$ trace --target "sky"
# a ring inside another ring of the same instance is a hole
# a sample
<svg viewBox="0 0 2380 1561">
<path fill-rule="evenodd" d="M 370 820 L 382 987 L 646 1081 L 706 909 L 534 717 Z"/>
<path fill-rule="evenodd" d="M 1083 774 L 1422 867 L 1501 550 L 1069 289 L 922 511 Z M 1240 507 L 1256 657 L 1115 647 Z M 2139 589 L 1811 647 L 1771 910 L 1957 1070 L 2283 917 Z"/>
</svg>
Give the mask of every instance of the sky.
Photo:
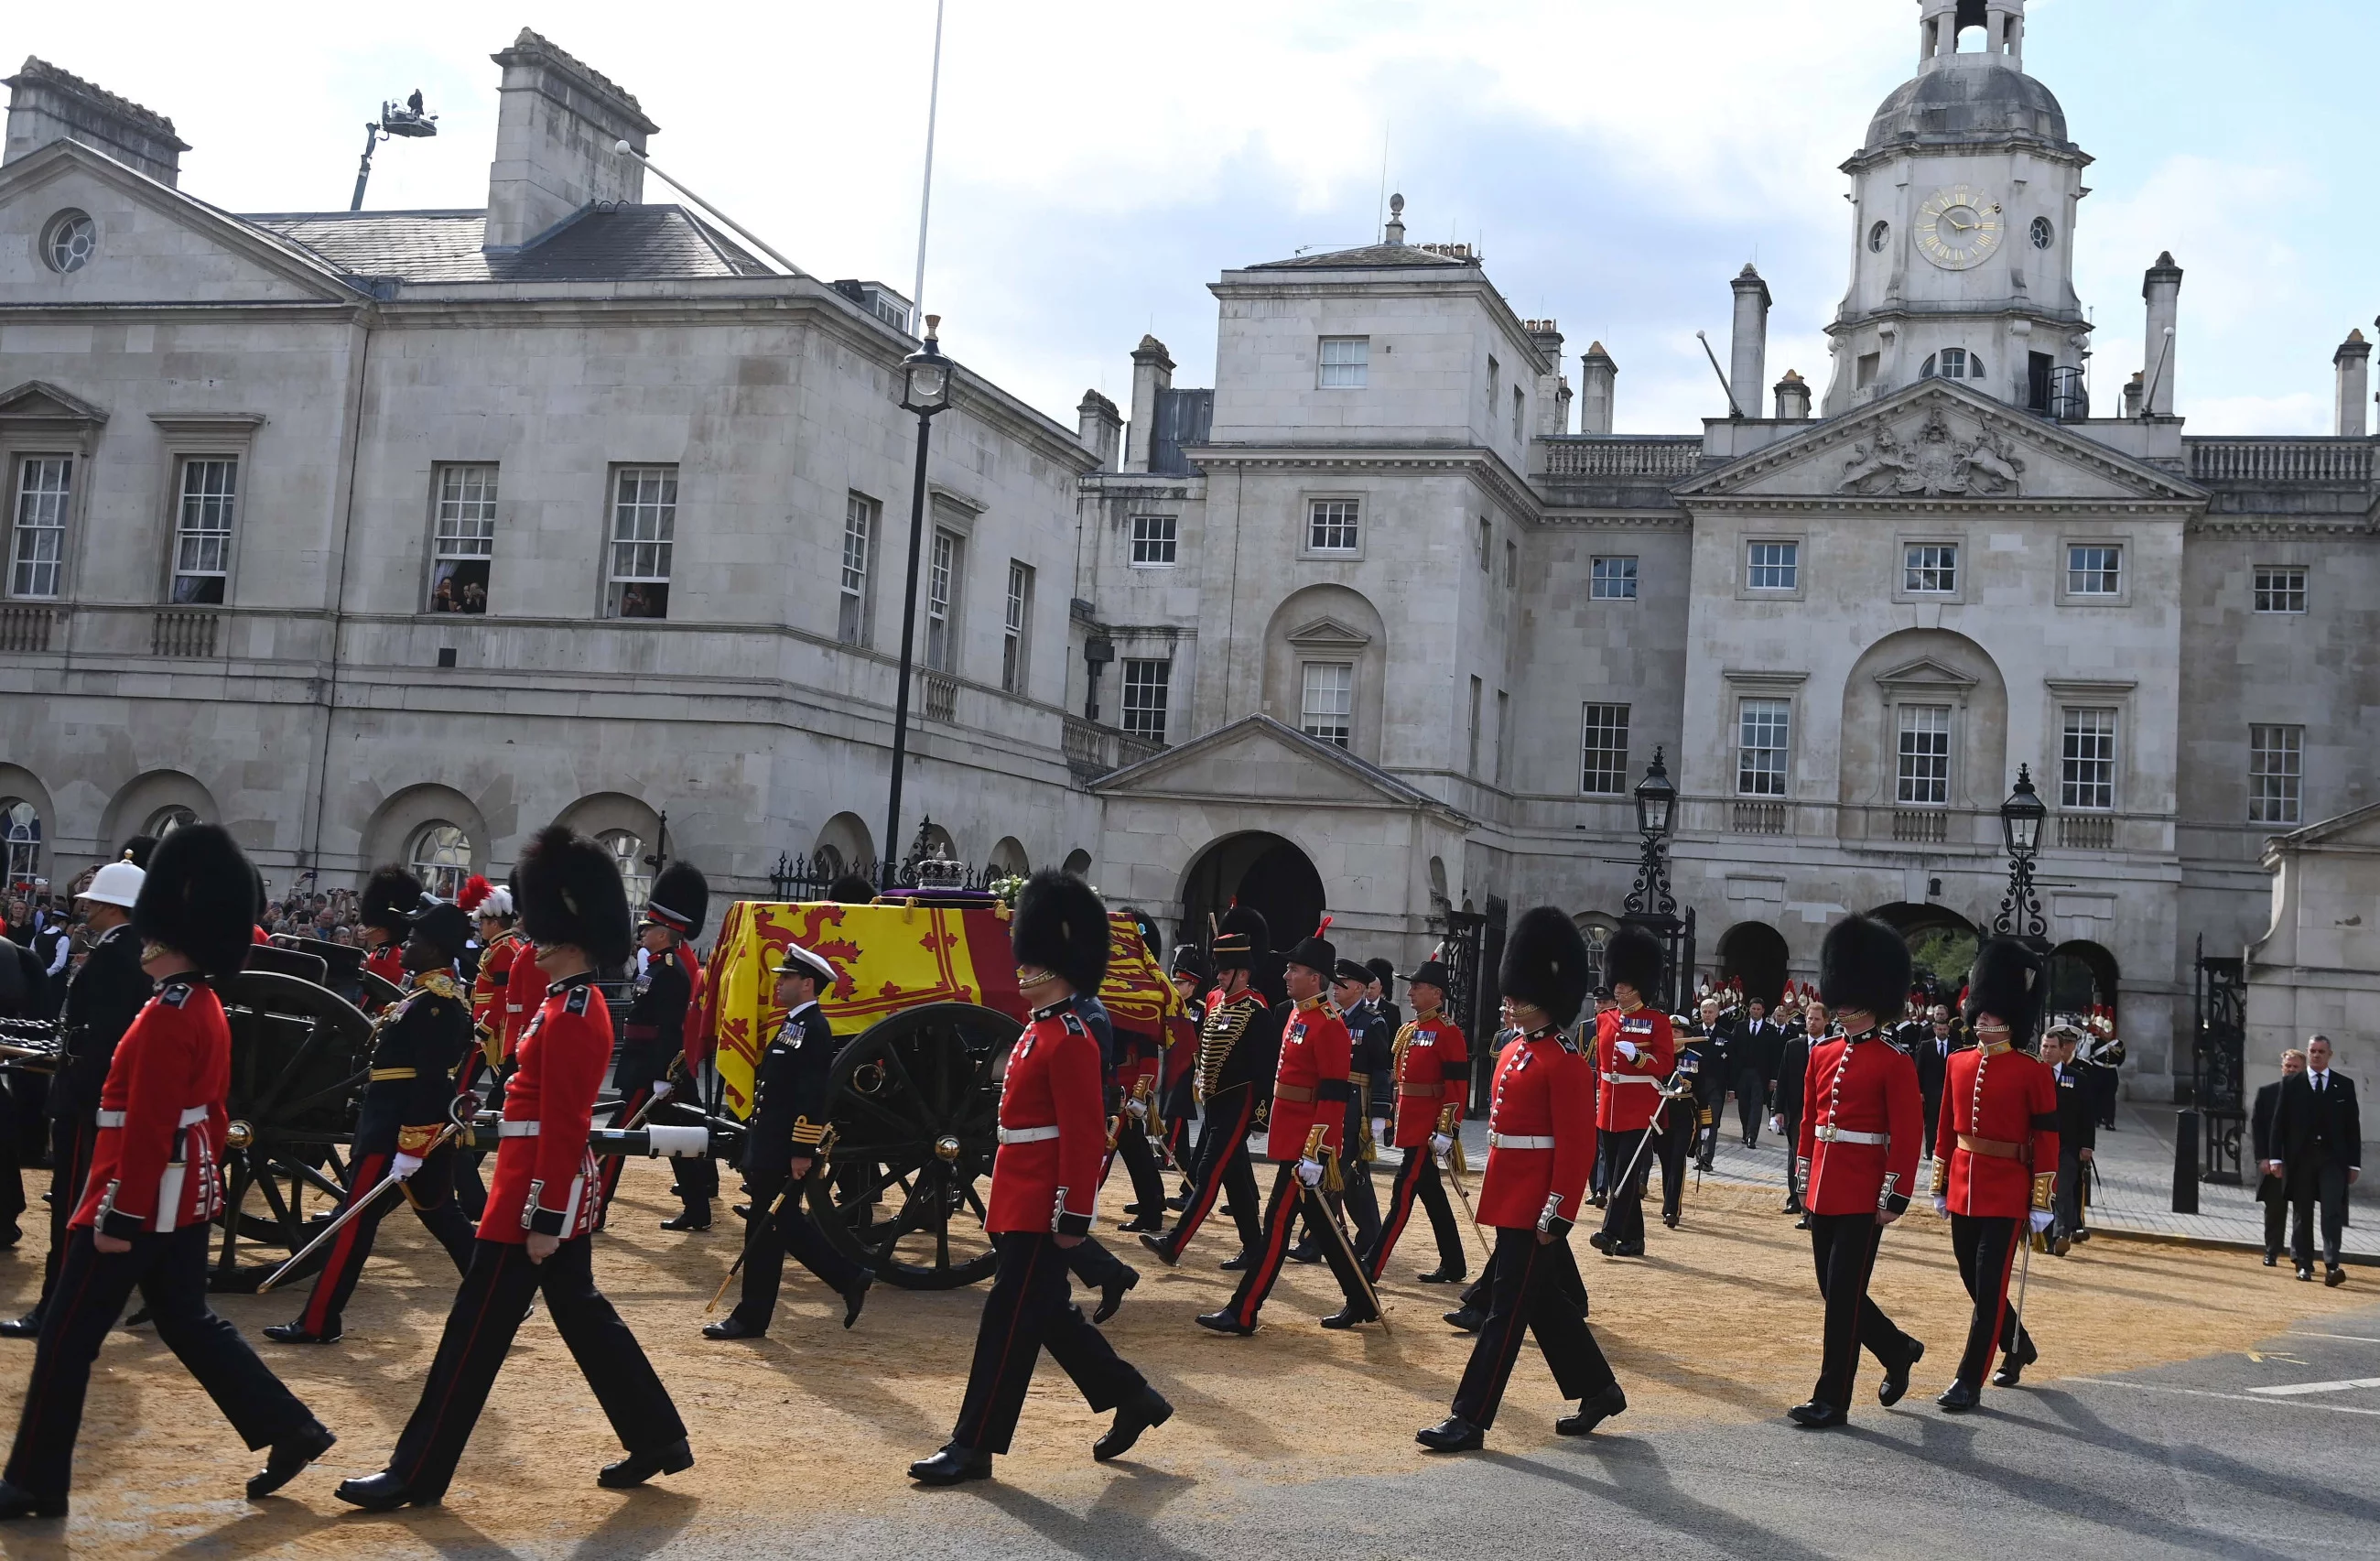
<svg viewBox="0 0 2380 1561">
<path fill-rule="evenodd" d="M 1618 432 L 1687 433 L 1726 408 L 1694 332 L 1725 344 L 1733 274 L 1753 261 L 1775 296 L 1767 365 L 1824 379 L 1824 327 L 1847 283 L 1852 231 L 1840 162 L 1857 148 L 1875 106 L 1916 67 L 1916 0 L 1213 0 L 1159 7 L 1104 0 L 948 0 L 925 294 L 950 352 L 1069 426 L 1085 388 L 1127 395 L 1130 350 L 1147 332 L 1169 344 L 1180 385 L 1212 384 L 1215 276 L 1224 269 L 1375 239 L 1388 191 L 1403 193 L 1411 238 L 1473 241 L 1517 312 L 1559 321 L 1573 384 L 1577 355 L 1599 339 L 1619 363 Z M 659 126 L 650 158 L 810 274 L 913 287 L 935 0 L 516 7 L 427 1 L 370 8 L 248 0 L 232 8 L 130 2 L 105 6 L 11 6 L 0 19 L 0 61 L 35 55 L 172 117 L 185 141 L 182 188 L 235 212 L 345 209 L 367 119 L 419 86 L 442 133 L 379 149 L 366 205 L 372 209 L 483 207 L 500 71 L 488 58 L 527 24 L 630 90 Z M 2343 0 L 2033 0 L 2025 66 L 2060 97 L 2075 140 L 2096 158 L 2075 238 L 2078 288 L 2096 321 L 2094 393 L 2103 416 L 2142 357 L 2141 272 L 2167 249 L 2185 270 L 2175 369 L 2178 405 L 2194 433 L 2331 433 L 2332 351 L 2380 307 L 2380 211 L 2368 197 L 2373 115 L 2351 62 L 2380 51 L 2380 5 Z"/>
</svg>

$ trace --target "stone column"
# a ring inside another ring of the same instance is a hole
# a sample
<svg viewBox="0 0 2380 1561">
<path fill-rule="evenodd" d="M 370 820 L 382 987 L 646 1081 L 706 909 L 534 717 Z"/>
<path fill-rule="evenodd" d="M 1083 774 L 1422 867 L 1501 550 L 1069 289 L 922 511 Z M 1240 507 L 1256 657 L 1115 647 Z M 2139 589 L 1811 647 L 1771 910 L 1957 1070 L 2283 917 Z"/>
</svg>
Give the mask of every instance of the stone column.
<svg viewBox="0 0 2380 1561">
<path fill-rule="evenodd" d="M 2372 347 L 2358 329 L 2353 329 L 2333 356 L 2337 380 L 2336 432 L 2340 437 L 2363 438 L 2367 432 L 2366 407 L 2369 401 L 2368 362 Z"/>
<path fill-rule="evenodd" d="M 1585 435 L 1609 435 L 1613 430 L 1617 366 L 1598 340 L 1592 343 L 1582 360 L 1579 396 L 1579 433 Z"/>
</svg>

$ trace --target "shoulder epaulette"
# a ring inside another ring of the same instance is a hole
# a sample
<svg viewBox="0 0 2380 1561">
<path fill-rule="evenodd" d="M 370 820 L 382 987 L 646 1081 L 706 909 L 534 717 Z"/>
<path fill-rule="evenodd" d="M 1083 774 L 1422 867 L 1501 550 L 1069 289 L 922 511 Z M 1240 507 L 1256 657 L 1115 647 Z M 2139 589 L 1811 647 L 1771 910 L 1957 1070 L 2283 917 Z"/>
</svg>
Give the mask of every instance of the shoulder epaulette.
<svg viewBox="0 0 2380 1561">
<path fill-rule="evenodd" d="M 584 984 L 572 988 L 565 998 L 565 1011 L 575 1015 L 586 1015 L 589 1008 L 589 995 L 593 988 Z"/>
<path fill-rule="evenodd" d="M 161 986 L 157 994 L 158 1000 L 167 1006 L 178 1009 L 184 1006 L 191 992 L 193 983 L 189 982 L 170 978 Z"/>
<path fill-rule="evenodd" d="M 1087 1036 L 1089 1031 L 1078 1013 L 1069 1008 L 1058 1016 L 1068 1032 L 1075 1034 Z"/>
</svg>

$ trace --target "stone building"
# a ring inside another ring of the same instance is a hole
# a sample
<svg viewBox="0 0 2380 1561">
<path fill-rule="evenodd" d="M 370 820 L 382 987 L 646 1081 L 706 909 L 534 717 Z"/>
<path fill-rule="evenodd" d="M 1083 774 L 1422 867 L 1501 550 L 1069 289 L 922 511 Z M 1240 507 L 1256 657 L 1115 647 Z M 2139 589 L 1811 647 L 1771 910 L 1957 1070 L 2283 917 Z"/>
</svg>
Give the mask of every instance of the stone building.
<svg viewBox="0 0 2380 1561">
<path fill-rule="evenodd" d="M 1400 210 L 1373 246 L 1222 271 L 1213 387 L 1176 386 L 1164 344 L 1138 344 L 1128 408 L 1091 393 L 1064 429 L 970 372 L 935 433 L 909 804 L 969 863 L 1085 866 L 1106 891 L 1189 930 L 1237 896 L 1296 931 L 1327 908 L 1351 948 L 1415 958 L 1459 916 L 1554 900 L 1600 934 L 1621 912 L 1638 859 L 1631 790 L 1658 750 L 1682 792 L 1671 868 L 1706 969 L 1763 986 L 1811 973 L 1828 921 L 1872 909 L 1915 933 L 1988 925 L 2008 879 L 1996 809 L 2025 764 L 2051 809 L 2040 876 L 2063 1000 L 2115 1005 L 2143 1097 L 2188 1084 L 2196 950 L 2237 953 L 2268 927 L 2267 838 L 2376 804 L 2360 718 L 2380 701 L 2367 343 L 2340 347 L 2336 433 L 2298 439 L 2186 436 L 2179 412 L 2180 267 L 2158 254 L 2143 277 L 2148 357 L 2131 381 L 2094 363 L 2070 260 L 2088 162 L 2050 91 L 2023 72 L 2024 0 L 1921 0 L 1918 70 L 1880 106 L 1851 159 L 1852 268 L 1822 375 L 1767 364 L 1766 283 L 1739 274 L 1720 415 L 1674 437 L 1612 434 L 1619 367 L 1598 343 L 1571 360 L 1554 322 L 1519 317 L 1466 246 L 1407 243 Z M 172 124 L 35 61 L 15 79 L 0 203 L 0 455 L 9 475 L 8 591 L 1 610 L 0 803 L 16 822 L 10 870 L 65 873 L 171 809 L 230 822 L 273 872 L 346 875 L 383 856 L 500 872 L 528 832 L 561 812 L 638 855 L 660 833 L 733 891 L 759 892 L 779 853 L 877 854 L 890 742 L 912 422 L 895 407 L 907 303 L 881 286 L 784 274 L 694 210 L 644 202 L 639 164 L 607 149 L 654 132 L 628 92 L 528 32 L 500 55 L 504 108 L 484 211 L 231 216 L 177 191 Z"/>
</svg>

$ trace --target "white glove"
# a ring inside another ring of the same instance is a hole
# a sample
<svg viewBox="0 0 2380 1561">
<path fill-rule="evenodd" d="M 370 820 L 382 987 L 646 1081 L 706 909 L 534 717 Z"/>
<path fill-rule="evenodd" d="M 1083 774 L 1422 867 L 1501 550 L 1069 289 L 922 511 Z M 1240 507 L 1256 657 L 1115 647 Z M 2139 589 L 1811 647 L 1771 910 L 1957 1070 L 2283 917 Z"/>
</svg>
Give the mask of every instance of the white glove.
<svg viewBox="0 0 2380 1561">
<path fill-rule="evenodd" d="M 1781 1116 L 1773 1114 L 1769 1118 L 1769 1128 L 1772 1132 L 1782 1133 L 1783 1129 Z"/>
<path fill-rule="evenodd" d="M 1949 1206 L 1946 1195 L 1937 1195 L 1933 1200 L 1933 1206 L 1937 1216 L 1947 1217 L 1949 1213 Z"/>
<path fill-rule="evenodd" d="M 1433 1154 L 1442 1158 L 1451 1152 L 1454 1140 L 1448 1134 L 1433 1134 L 1429 1141 L 1429 1145 Z"/>
<path fill-rule="evenodd" d="M 1615 1050 L 1623 1057 L 1632 1062 L 1637 1059 L 1639 1052 L 1635 1043 L 1625 1039 L 1615 1042 Z"/>
<path fill-rule="evenodd" d="M 1377 1143 L 1385 1144 L 1389 1137 L 1390 1122 L 1384 1118 L 1372 1118 L 1370 1124 L 1373 1140 Z"/>
<path fill-rule="evenodd" d="M 424 1165 L 424 1158 L 400 1152 L 394 1156 L 392 1170 L 393 1177 L 401 1181 L 406 1180 Z"/>
<path fill-rule="evenodd" d="M 656 1102 L 669 1098 L 674 1093 L 674 1084 L 666 1079 L 655 1082 L 651 1087 L 651 1097 Z"/>
<path fill-rule="evenodd" d="M 1320 1162 L 1302 1159 L 1295 1165 L 1295 1172 L 1302 1184 L 1310 1189 L 1318 1186 L 1324 1175 L 1324 1168 Z"/>
<path fill-rule="evenodd" d="M 2046 1232 L 2053 1223 L 2054 1215 L 2052 1211 L 2034 1210 L 2030 1212 L 2030 1228 L 2035 1234 Z"/>
<path fill-rule="evenodd" d="M 1148 1110 L 1147 1102 L 1137 1099 L 1127 1099 L 1124 1103 L 1124 1110 L 1136 1120 L 1146 1118 Z"/>
</svg>

